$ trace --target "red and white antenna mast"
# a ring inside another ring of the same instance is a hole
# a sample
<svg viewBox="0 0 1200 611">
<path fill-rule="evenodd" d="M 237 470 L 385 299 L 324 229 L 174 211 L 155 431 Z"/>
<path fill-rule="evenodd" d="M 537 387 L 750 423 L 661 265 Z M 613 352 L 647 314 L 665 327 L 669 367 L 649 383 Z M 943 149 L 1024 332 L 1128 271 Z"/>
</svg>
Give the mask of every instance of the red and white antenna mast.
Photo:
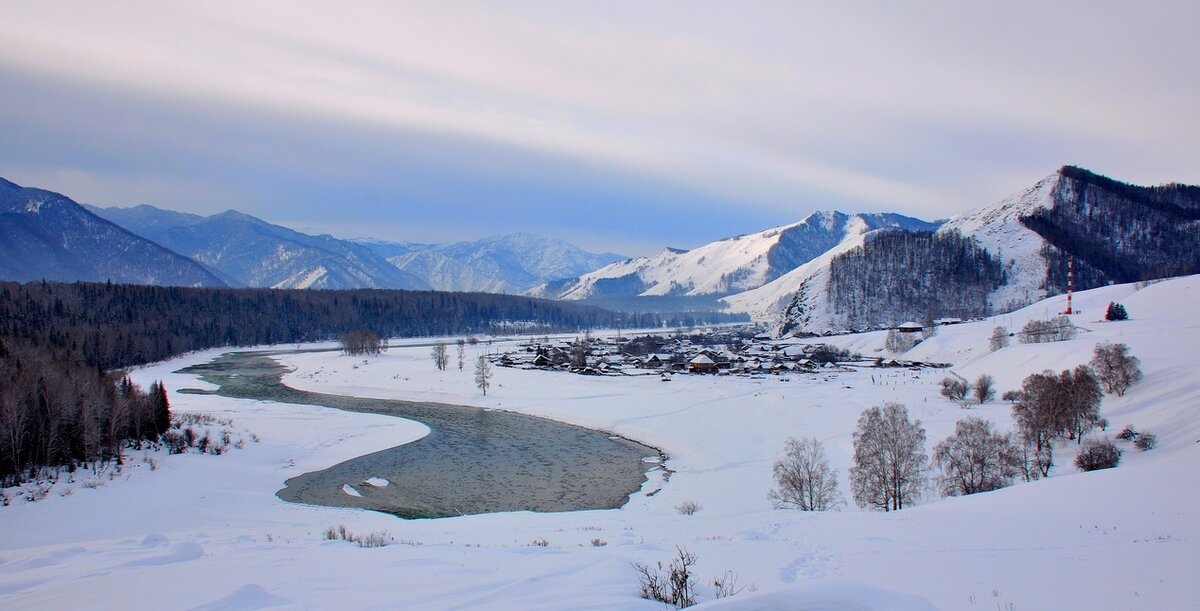
<svg viewBox="0 0 1200 611">
<path fill-rule="evenodd" d="M 1073 315 L 1072 304 L 1072 296 L 1074 284 L 1073 255 L 1068 260 L 1067 283 L 1067 303 L 1064 315 Z"/>
</svg>

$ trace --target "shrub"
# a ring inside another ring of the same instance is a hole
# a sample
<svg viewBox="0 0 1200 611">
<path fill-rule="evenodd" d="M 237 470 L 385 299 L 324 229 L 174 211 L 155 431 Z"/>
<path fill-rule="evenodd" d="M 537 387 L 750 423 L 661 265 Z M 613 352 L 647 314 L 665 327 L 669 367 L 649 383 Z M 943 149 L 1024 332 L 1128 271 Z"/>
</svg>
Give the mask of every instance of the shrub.
<svg viewBox="0 0 1200 611">
<path fill-rule="evenodd" d="M 1123 452 L 1109 440 L 1093 440 L 1086 443 L 1074 462 L 1081 471 L 1090 471 L 1113 468 L 1118 465 Z"/>
<path fill-rule="evenodd" d="M 688 607 L 696 604 L 693 578 L 690 570 L 696 561 L 696 557 L 682 548 L 677 548 L 677 555 L 669 564 L 666 575 L 662 575 L 663 567 L 661 562 L 656 563 L 657 569 L 641 563 L 634 563 L 633 566 L 638 574 L 641 598 L 653 600 L 673 605 L 678 608 Z"/>
<path fill-rule="evenodd" d="M 1129 424 L 1124 427 L 1116 436 L 1117 439 L 1124 441 L 1131 441 L 1136 439 L 1139 435 L 1133 425 Z"/>
<path fill-rule="evenodd" d="M 1134 447 L 1141 451 L 1144 451 L 1152 449 L 1156 446 L 1157 438 L 1155 434 L 1142 432 L 1134 442 Z"/>
<path fill-rule="evenodd" d="M 351 532 L 343 525 L 338 525 L 337 527 L 331 526 L 326 529 L 323 533 L 323 539 L 335 541 L 339 540 L 350 542 L 355 544 L 361 548 L 375 548 L 387 546 L 394 541 L 388 532 L 375 532 L 364 535 L 357 535 Z"/>
<path fill-rule="evenodd" d="M 674 508 L 681 514 L 684 515 L 692 515 L 702 509 L 702 505 L 694 500 L 685 500 Z"/>
</svg>

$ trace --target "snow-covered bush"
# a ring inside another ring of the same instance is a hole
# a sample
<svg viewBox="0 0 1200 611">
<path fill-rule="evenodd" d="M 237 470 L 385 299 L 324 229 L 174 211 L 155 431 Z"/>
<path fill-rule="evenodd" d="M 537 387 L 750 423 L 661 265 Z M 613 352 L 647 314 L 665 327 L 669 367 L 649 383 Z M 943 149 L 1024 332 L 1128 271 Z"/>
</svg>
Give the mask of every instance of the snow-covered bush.
<svg viewBox="0 0 1200 611">
<path fill-rule="evenodd" d="M 358 535 L 351 532 L 343 525 L 338 525 L 337 527 L 331 526 L 324 531 L 323 536 L 324 540 L 339 541 L 345 541 L 353 543 L 362 548 L 372 548 L 385 547 L 395 541 L 387 531 L 377 532 L 373 532 L 366 535 Z"/>
<path fill-rule="evenodd" d="M 1134 442 L 1134 447 L 1141 451 L 1144 451 L 1152 449 L 1157 446 L 1157 438 L 1156 434 L 1143 432 L 1138 436 Z"/>
<path fill-rule="evenodd" d="M 682 548 L 677 548 L 677 555 L 669 564 L 664 575 L 662 562 L 656 562 L 656 568 L 640 563 L 634 563 L 633 566 L 638 575 L 641 597 L 648 600 L 653 600 L 673 605 L 678 608 L 689 607 L 696 604 L 693 576 L 690 569 L 696 562 L 696 556 Z"/>
<path fill-rule="evenodd" d="M 1083 471 L 1091 471 L 1116 467 L 1119 463 L 1123 451 L 1109 440 L 1090 440 L 1080 452 L 1075 461 L 1076 467 Z"/>
<path fill-rule="evenodd" d="M 677 512 L 683 515 L 692 515 L 704 507 L 696 501 L 692 500 L 686 500 L 677 505 L 675 508 Z"/>
<path fill-rule="evenodd" d="M 1116 439 L 1124 441 L 1131 441 L 1136 439 L 1139 435 L 1133 424 L 1128 424 L 1116 435 Z"/>
</svg>

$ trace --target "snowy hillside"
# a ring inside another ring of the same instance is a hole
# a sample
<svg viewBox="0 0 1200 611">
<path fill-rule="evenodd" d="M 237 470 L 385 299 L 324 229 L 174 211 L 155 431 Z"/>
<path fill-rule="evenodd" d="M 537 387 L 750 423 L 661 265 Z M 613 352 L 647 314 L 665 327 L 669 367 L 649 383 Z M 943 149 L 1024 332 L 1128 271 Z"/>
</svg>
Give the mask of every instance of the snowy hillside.
<svg viewBox="0 0 1200 611">
<path fill-rule="evenodd" d="M 970 379 L 990 372 L 1002 391 L 1017 387 L 1027 374 L 1085 363 L 1098 341 L 1127 342 L 1146 376 L 1123 397 L 1105 396 L 1102 411 L 1116 429 L 1128 424 L 1159 435 L 1159 447 L 1142 453 L 1126 443 L 1119 468 L 1082 474 L 1071 465 L 1074 444 L 1060 444 L 1051 477 L 989 493 L 943 499 L 929 493 L 919 505 L 890 513 L 863 511 L 850 502 L 842 511 L 814 513 L 772 509 L 766 494 L 773 484 L 771 470 L 789 436 L 814 436 L 823 441 L 846 495 L 855 422 L 863 409 L 887 401 L 902 401 L 927 430 L 927 450 L 951 433 L 957 420 L 971 414 L 1011 429 L 1011 405 L 999 400 L 965 410 L 937 394 L 943 370 L 839 369 L 781 377 L 679 376 L 664 384 L 657 375 L 605 377 L 499 368 L 487 397 L 479 395 L 470 372 L 435 370 L 426 345 L 398 346 L 369 359 L 338 356 L 336 352 L 285 355 L 289 385 L 324 392 L 459 403 L 545 416 L 614 432 L 664 449 L 673 475 L 651 480 L 620 510 L 547 513 L 515 512 L 409 522 L 372 512 L 287 504 L 273 495 L 287 478 L 426 435 L 429 429 L 395 418 L 287 404 L 172 393 L 173 408 L 230 418 L 262 440 L 221 456 L 132 453 L 121 475 L 79 473 L 32 504 L 8 493 L 12 505 L 0 507 L 0 606 L 7 608 L 378 608 L 491 609 L 664 608 L 639 598 L 634 563 L 667 562 L 680 546 L 695 555 L 699 608 L 770 609 L 1191 609 L 1200 596 L 1193 569 L 1200 560 L 1200 481 L 1194 476 L 1200 460 L 1200 375 L 1193 361 L 1200 338 L 1200 275 L 1142 285 L 1119 285 L 1076 294 L 1078 337 L 1065 343 L 1012 345 L 991 353 L 987 340 L 996 324 L 1017 330 L 1028 318 L 1043 318 L 1063 309 L 1061 295 L 992 320 L 948 326 L 903 356 L 953 363 L 953 372 Z M 161 378 L 172 389 L 205 386 L 177 370 L 185 363 L 208 361 L 213 351 L 134 371 L 140 384 Z M 387 533 L 393 544 L 372 550 L 323 538 L 323 531 L 338 524 L 355 533 Z M 883 332 L 829 338 L 866 355 L 886 356 Z M 711 581 L 727 573 L 735 577 L 740 593 L 718 602 Z M 1127 306 L 1131 321 L 1101 322 L 1104 306 L 1115 299 Z M 501 338 L 470 353 L 516 349 Z M 682 515 L 674 508 L 686 500 L 702 506 L 694 515 Z"/>
<path fill-rule="evenodd" d="M 28 188 L 0 179 L 0 249 L 4 253 L 0 260 L 0 279 L 26 282 L 38 280 L 84 281 L 185 286 L 223 286 L 224 282 L 200 264 L 98 216 L 64 195 L 36 188 Z"/>
<path fill-rule="evenodd" d="M 984 248 L 995 255 L 1004 266 L 1008 276 L 1006 283 L 992 295 L 991 302 L 996 311 L 1006 311 L 1041 299 L 1045 294 L 1047 263 L 1042 252 L 1046 244 L 1043 238 L 1020 222 L 1020 218 L 1032 214 L 1035 210 L 1053 207 L 1051 193 L 1059 181 L 1059 173 L 1054 173 L 1025 191 L 1005 199 L 998 204 L 975 209 L 949 220 L 939 231 L 944 233 L 956 232 L 974 239 Z"/>
<path fill-rule="evenodd" d="M 577 300 L 603 296 L 680 296 L 727 295 L 758 288 L 821 255 L 850 237 L 861 233 L 865 228 L 874 229 L 885 227 L 932 230 L 937 225 L 894 214 L 865 214 L 849 215 L 835 211 L 815 213 L 797 223 L 773 228 L 761 232 L 724 239 L 686 251 L 667 249 L 653 256 L 636 258 L 616 263 L 582 276 L 576 281 L 557 288 L 557 298 Z"/>
<path fill-rule="evenodd" d="M 425 289 L 430 288 L 418 278 L 395 268 L 371 248 L 327 235 L 314 236 L 291 230 L 233 210 L 206 217 L 176 212 L 144 205 L 131 208 L 92 208 L 95 212 L 137 234 L 164 245 L 206 266 L 235 286 L 306 289 L 388 288 Z"/>
<path fill-rule="evenodd" d="M 785 332 L 841 332 L 934 317 L 974 317 L 1009 311 L 1065 289 L 1069 266 L 1073 266 L 1076 289 L 1200 271 L 1200 187 L 1173 184 L 1155 187 L 1131 186 L 1077 167 L 1065 166 L 1023 192 L 948 220 L 930 239 L 879 233 L 870 237 L 861 246 L 826 260 L 827 270 L 813 270 L 787 290 L 772 290 L 764 300 L 729 299 L 730 307 L 748 308 L 759 319 L 768 318 L 775 307 L 777 328 Z"/>
<path fill-rule="evenodd" d="M 722 301 L 727 304 L 729 310 L 749 313 L 754 320 L 771 320 L 776 317 L 793 297 L 799 287 L 804 286 L 817 293 L 823 293 L 828 281 L 828 267 L 833 258 L 849 250 L 862 245 L 866 235 L 872 230 L 860 218 L 847 223 L 844 240 L 816 257 L 763 286 L 726 297 Z"/>
</svg>

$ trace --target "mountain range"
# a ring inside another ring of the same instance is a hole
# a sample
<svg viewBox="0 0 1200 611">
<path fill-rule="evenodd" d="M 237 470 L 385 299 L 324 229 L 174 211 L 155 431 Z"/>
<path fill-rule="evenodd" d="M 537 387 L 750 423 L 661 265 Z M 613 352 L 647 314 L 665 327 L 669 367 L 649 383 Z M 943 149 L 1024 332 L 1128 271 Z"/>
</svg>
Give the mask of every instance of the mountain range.
<svg viewBox="0 0 1200 611">
<path fill-rule="evenodd" d="M 8 279 L 111 280 L 118 282 L 204 286 L 222 285 L 285 288 L 393 288 L 512 293 L 579 301 L 630 310 L 718 309 L 773 323 L 780 334 L 837 332 L 942 317 L 974 317 L 1012 310 L 1066 289 L 1067 265 L 1072 266 L 1078 289 L 1200 271 L 1200 187 L 1175 184 L 1153 187 L 1129 185 L 1074 166 L 1066 166 L 1016 195 L 944 221 L 930 222 L 897 214 L 815 213 L 798 222 L 712 242 L 689 250 L 667 248 L 652 256 L 624 259 L 617 255 L 588 253 L 564 241 L 523 233 L 445 245 L 342 239 L 304 234 L 232 210 L 206 217 L 143 206 L 128 208 L 85 208 L 59 194 L 0 181 L 0 240 L 7 254 L 0 262 L 0 276 Z"/>
<path fill-rule="evenodd" d="M 1032 187 L 992 205 L 977 208 L 947 221 L 933 233 L 872 232 L 860 245 L 829 258 L 827 262 L 789 278 L 783 294 L 792 295 L 775 319 L 780 333 L 842 331 L 943 317 L 975 317 L 1010 311 L 1051 295 L 1067 292 L 1069 271 L 1073 276 L 1075 290 L 1200 272 L 1200 187 L 1172 183 L 1155 187 L 1133 186 L 1074 166 L 1065 166 Z"/>
<path fill-rule="evenodd" d="M 225 283 L 200 264 L 94 215 L 65 196 L 45 190 L 23 187 L 0 178 L 0 251 L 0 278 L 22 281 L 45 280 L 70 281 L 109 281 L 132 284 L 156 284 L 190 286 L 221 286 Z"/>
</svg>

